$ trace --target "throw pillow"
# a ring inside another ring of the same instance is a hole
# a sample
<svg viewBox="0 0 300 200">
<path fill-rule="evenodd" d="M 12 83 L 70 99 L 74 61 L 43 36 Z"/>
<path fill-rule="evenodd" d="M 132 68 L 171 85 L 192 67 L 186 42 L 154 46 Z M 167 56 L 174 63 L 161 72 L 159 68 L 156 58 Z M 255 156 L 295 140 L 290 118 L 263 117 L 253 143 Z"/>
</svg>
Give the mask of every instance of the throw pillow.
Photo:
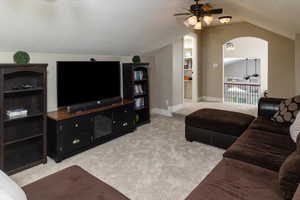
<svg viewBox="0 0 300 200">
<path fill-rule="evenodd" d="M 294 122 L 293 123 L 290 127 L 290 135 L 293 141 L 296 143 L 297 141 L 298 136 L 300 132 L 300 113 L 298 113 Z"/>
<path fill-rule="evenodd" d="M 27 200 L 27 198 L 24 191 L 12 180 L 4 173 L 0 170 L 0 199 L 11 200 Z"/>
<path fill-rule="evenodd" d="M 289 124 L 293 123 L 300 109 L 300 95 L 293 97 L 293 98 L 282 101 L 279 107 L 279 109 L 272 118 L 272 120 L 278 123 L 289 123 Z"/>
</svg>

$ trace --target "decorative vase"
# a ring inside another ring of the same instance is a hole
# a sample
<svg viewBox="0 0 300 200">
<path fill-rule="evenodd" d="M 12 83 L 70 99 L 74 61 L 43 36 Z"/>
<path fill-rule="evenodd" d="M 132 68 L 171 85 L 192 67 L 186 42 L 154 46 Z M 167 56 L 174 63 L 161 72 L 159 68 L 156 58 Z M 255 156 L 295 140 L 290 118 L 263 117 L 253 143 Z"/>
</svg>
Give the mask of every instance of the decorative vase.
<svg viewBox="0 0 300 200">
<path fill-rule="evenodd" d="M 133 57 L 132 60 L 134 64 L 137 64 L 141 62 L 141 60 L 140 56 L 137 56 L 137 55 Z"/>
<path fill-rule="evenodd" d="M 28 64 L 30 60 L 30 57 L 28 53 L 23 51 L 19 51 L 15 53 L 13 57 L 15 63 L 18 64 Z"/>
</svg>

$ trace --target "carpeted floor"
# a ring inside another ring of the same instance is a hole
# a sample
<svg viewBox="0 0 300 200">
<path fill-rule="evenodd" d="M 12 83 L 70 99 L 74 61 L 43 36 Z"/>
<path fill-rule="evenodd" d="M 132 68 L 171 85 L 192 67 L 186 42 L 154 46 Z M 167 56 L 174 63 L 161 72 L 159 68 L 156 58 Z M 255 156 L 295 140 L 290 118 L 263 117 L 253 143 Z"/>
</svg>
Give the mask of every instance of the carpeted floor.
<svg viewBox="0 0 300 200">
<path fill-rule="evenodd" d="M 139 128 L 135 132 L 119 138 L 72 157 L 57 164 L 49 158 L 48 164 L 35 167 L 12 176 L 12 177 L 19 185 L 25 185 L 69 166 L 74 165 L 78 165 L 108 184 L 120 191 L 132 200 L 183 200 L 206 176 L 216 165 L 222 158 L 223 150 L 198 143 L 190 143 L 185 140 L 184 135 L 184 123 L 183 119 L 166 117 L 156 115 L 152 117 L 152 123 Z"/>
</svg>

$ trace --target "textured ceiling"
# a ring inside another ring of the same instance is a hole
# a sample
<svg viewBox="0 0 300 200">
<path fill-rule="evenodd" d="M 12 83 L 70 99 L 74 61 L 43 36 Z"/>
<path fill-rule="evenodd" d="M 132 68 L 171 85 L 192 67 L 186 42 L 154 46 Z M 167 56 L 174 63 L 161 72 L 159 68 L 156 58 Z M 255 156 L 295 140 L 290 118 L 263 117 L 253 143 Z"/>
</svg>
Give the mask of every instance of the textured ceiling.
<svg viewBox="0 0 300 200">
<path fill-rule="evenodd" d="M 15 51 L 18 49 L 23 49 L 28 51 L 61 53 L 94 53 L 116 55 L 130 55 L 147 51 L 157 48 L 177 37 L 186 31 L 182 24 L 182 18 L 174 18 L 172 15 L 176 12 L 182 11 L 190 5 L 193 0 L 109 0 L 107 1 L 101 0 L 1 0 L 0 17 L 0 50 L 5 51 Z M 209 0 L 215 7 L 223 7 L 226 14 L 234 15 L 235 21 L 246 21 L 268 29 L 291 38 L 293 38 L 296 32 L 300 32 L 300 25 L 297 19 L 297 14 L 300 10 L 300 0 L 295 0 Z"/>
</svg>

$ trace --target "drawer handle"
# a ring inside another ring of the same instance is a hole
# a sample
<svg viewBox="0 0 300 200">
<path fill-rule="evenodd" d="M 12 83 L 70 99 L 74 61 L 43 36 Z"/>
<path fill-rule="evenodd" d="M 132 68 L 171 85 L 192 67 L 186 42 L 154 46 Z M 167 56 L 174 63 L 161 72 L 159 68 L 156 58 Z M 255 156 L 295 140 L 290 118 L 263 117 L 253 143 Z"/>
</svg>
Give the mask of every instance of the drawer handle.
<svg viewBox="0 0 300 200">
<path fill-rule="evenodd" d="M 81 142 L 80 141 L 79 139 L 75 139 L 74 141 L 73 139 L 73 144 L 77 144 Z"/>
</svg>

